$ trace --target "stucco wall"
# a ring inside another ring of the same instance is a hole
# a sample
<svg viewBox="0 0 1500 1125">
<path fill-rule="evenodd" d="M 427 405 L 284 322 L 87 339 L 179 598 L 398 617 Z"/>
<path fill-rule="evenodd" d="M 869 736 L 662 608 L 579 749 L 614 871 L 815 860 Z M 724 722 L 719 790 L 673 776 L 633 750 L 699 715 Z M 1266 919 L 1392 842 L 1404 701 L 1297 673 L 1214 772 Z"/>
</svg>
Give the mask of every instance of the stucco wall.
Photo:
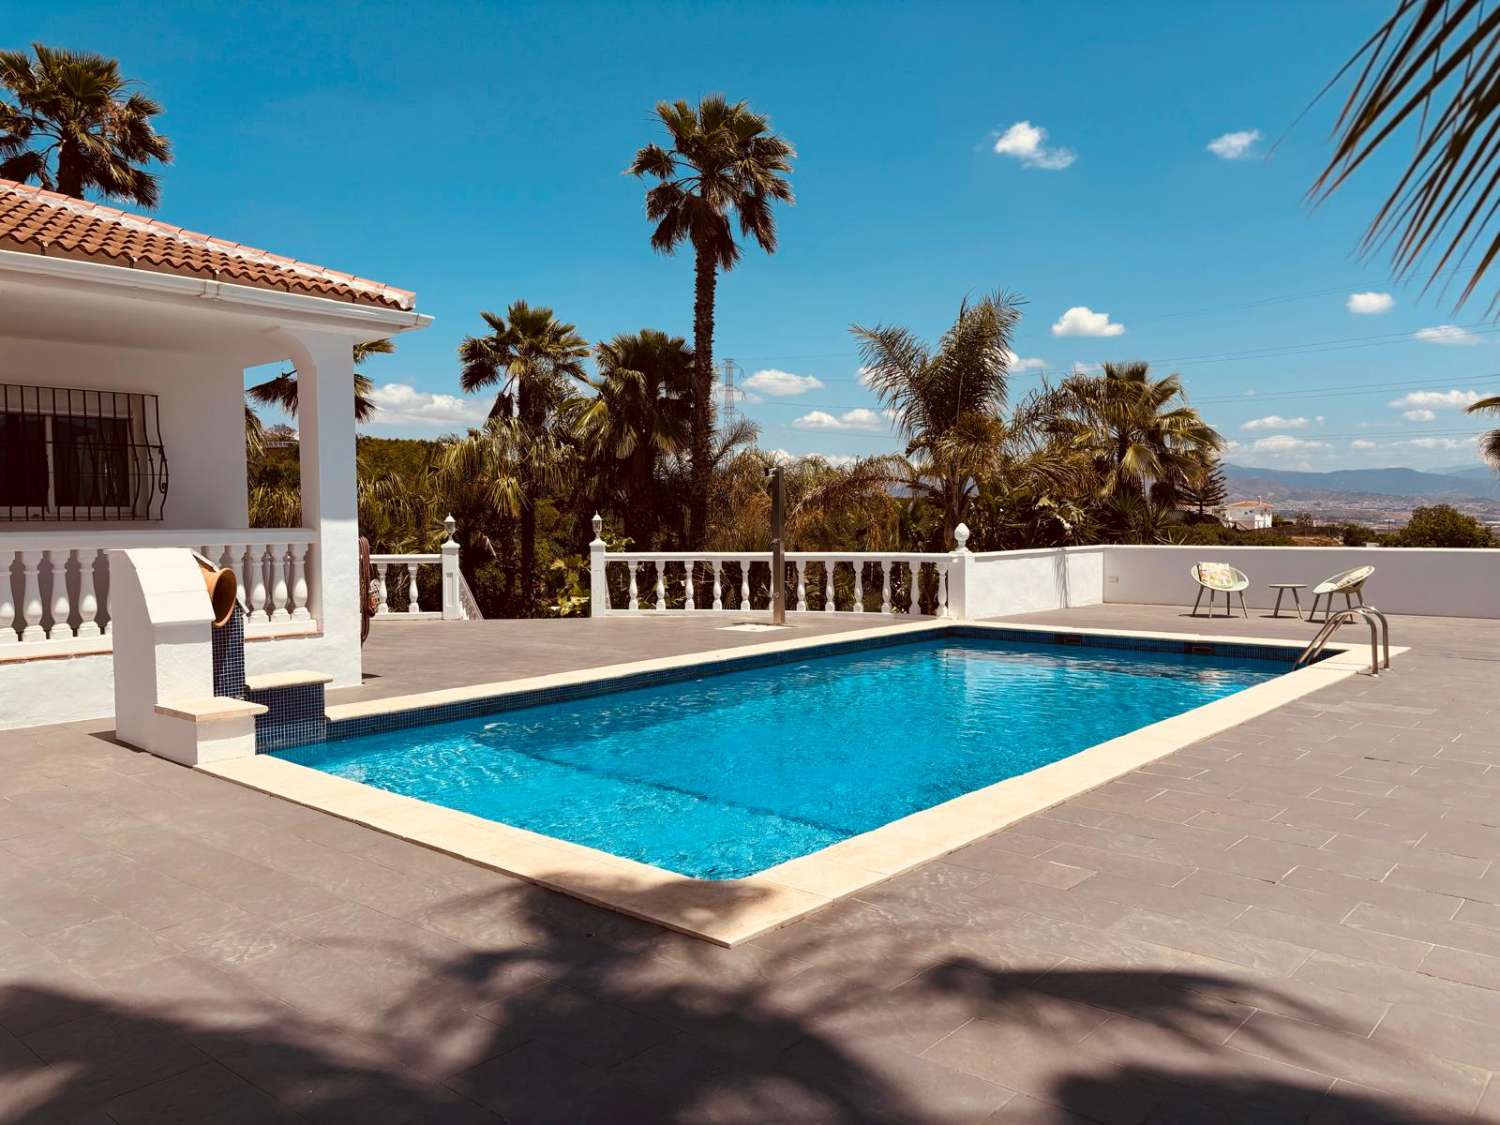
<svg viewBox="0 0 1500 1125">
<path fill-rule="evenodd" d="M 1252 583 L 1245 596 L 1250 607 L 1271 608 L 1276 594 L 1266 586 L 1272 582 L 1303 582 L 1310 588 L 1302 593 L 1304 608 L 1311 604 L 1311 586 L 1339 572 L 1368 563 L 1377 569 L 1364 588 L 1366 601 L 1391 614 L 1500 618 L 1500 550 L 1388 548 L 1111 546 L 1103 548 L 1104 601 L 1116 603 L 1192 605 L 1197 589 L 1187 571 L 1197 561 L 1223 561 L 1243 571 Z"/>
<path fill-rule="evenodd" d="M 247 526 L 247 492 L 242 403 L 244 370 L 208 352 L 187 352 L 47 341 L 0 336 L 0 383 L 126 391 L 158 395 L 162 436 L 171 478 L 162 521 L 127 521 L 122 525 L 144 529 L 199 528 L 243 528 Z M 11 522 L 0 518 L 0 531 L 45 532 L 120 527 L 122 522 Z"/>
<path fill-rule="evenodd" d="M 1001 616 L 1100 603 L 1102 596 L 1102 556 L 1099 548 L 1076 548 L 984 553 L 976 555 L 971 562 L 964 615 L 972 619 Z"/>
</svg>

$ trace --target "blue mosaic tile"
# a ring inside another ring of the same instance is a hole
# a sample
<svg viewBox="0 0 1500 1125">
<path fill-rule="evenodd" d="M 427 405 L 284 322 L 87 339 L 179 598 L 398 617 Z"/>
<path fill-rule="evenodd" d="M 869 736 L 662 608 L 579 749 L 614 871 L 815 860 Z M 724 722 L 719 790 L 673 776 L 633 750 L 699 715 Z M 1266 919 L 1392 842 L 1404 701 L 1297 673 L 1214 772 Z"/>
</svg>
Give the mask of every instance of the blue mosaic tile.
<svg viewBox="0 0 1500 1125">
<path fill-rule="evenodd" d="M 327 736 L 325 685 L 318 683 L 247 692 L 247 698 L 268 707 L 268 712 L 256 717 L 256 753 L 325 740 Z"/>
<path fill-rule="evenodd" d="M 244 610 L 237 604 L 229 620 L 224 626 L 211 630 L 214 696 L 241 699 L 245 697 L 246 674 L 244 648 Z"/>
</svg>

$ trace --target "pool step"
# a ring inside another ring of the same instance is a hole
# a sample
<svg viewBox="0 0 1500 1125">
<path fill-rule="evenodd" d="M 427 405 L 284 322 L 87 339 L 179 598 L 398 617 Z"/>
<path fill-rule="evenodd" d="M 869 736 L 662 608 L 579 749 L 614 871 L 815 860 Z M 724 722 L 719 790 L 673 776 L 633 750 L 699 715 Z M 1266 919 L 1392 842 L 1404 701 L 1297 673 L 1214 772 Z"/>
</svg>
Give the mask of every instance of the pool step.
<svg viewBox="0 0 1500 1125">
<path fill-rule="evenodd" d="M 165 701 L 154 706 L 154 734 L 152 752 L 185 765 L 196 765 L 249 756 L 255 752 L 259 724 L 269 709 L 261 703 L 232 697 L 215 696 Z"/>
<path fill-rule="evenodd" d="M 266 710 L 255 718 L 256 753 L 261 753 L 303 743 L 323 740 L 326 734 L 325 687 L 334 678 L 329 674 L 312 670 L 292 670 L 245 677 L 245 699 L 264 706 Z"/>
</svg>

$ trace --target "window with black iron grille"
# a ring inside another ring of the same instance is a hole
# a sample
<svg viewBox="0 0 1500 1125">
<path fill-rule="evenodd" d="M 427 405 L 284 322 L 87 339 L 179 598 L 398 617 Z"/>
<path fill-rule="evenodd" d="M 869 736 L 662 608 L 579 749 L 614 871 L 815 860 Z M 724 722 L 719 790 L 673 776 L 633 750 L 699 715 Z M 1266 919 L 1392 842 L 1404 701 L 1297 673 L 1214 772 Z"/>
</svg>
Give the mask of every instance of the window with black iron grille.
<svg viewBox="0 0 1500 1125">
<path fill-rule="evenodd" d="M 157 396 L 131 392 L 0 384 L 0 519 L 28 521 L 122 520 L 159 520 L 163 518 L 168 482 L 167 462 L 161 436 Z"/>
</svg>

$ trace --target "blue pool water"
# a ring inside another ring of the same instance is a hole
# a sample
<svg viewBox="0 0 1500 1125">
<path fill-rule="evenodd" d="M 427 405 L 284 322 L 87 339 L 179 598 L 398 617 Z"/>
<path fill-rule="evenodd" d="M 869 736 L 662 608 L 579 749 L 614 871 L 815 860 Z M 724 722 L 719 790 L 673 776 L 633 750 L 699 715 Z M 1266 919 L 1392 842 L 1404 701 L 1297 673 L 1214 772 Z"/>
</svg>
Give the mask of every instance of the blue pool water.
<svg viewBox="0 0 1500 1125">
<path fill-rule="evenodd" d="M 336 775 L 701 878 L 720 879 L 745 876 L 1227 695 L 1288 670 L 1273 661 L 945 638 L 766 666 L 277 752 L 282 757 Z"/>
</svg>

